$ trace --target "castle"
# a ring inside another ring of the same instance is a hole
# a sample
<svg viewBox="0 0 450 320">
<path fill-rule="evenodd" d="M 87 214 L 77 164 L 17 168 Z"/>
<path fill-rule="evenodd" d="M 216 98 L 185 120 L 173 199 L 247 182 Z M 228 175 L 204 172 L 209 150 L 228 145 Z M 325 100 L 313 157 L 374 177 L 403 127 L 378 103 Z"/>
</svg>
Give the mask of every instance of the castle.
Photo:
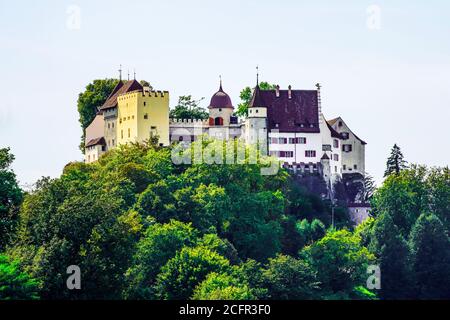
<svg viewBox="0 0 450 320">
<path fill-rule="evenodd" d="M 166 146 L 175 141 L 194 141 L 203 134 L 219 139 L 242 139 L 249 144 L 258 144 L 263 153 L 277 157 L 288 170 L 301 173 L 319 173 L 330 187 L 344 174 L 355 173 L 365 174 L 365 142 L 353 133 L 341 117 L 326 121 L 321 109 L 320 85 L 316 84 L 316 90 L 293 90 L 290 85 L 287 90 L 281 90 L 279 86 L 272 90 L 262 90 L 257 81 L 248 110 L 248 116 L 243 119 L 238 118 L 234 113 L 234 107 L 228 94 L 223 89 L 221 80 L 219 89 L 212 97 L 209 104 L 209 120 L 169 119 L 169 91 L 154 91 L 134 80 L 125 81 L 120 80 L 103 105 L 99 107 L 96 117 L 86 129 L 85 152 L 85 163 L 94 162 L 105 152 L 119 145 L 134 141 L 141 142 L 154 136 L 159 138 L 159 145 Z"/>
</svg>

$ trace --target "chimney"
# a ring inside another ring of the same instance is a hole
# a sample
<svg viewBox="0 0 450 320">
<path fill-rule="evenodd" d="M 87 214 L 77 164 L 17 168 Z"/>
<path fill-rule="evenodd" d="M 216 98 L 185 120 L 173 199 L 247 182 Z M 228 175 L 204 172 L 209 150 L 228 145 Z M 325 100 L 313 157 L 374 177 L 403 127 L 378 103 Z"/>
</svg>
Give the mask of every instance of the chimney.
<svg viewBox="0 0 450 320">
<path fill-rule="evenodd" d="M 291 99 L 292 98 L 291 85 L 289 85 L 288 88 L 288 98 Z"/>
<path fill-rule="evenodd" d="M 280 96 L 280 92 L 279 89 L 280 91 L 280 86 L 278 85 L 276 85 L 276 97 L 279 97 Z"/>
</svg>

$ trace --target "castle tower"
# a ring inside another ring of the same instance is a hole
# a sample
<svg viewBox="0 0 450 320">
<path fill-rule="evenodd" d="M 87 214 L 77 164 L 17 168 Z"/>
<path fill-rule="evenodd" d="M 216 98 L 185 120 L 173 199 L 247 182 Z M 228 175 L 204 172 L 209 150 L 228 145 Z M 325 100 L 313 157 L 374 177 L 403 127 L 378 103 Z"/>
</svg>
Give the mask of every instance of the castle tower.
<svg viewBox="0 0 450 320">
<path fill-rule="evenodd" d="M 209 110 L 209 126 L 229 126 L 231 117 L 233 113 L 234 109 L 232 104 L 231 99 L 228 94 L 223 91 L 222 84 L 222 80 L 220 80 L 220 85 L 219 89 L 212 97 L 210 101 Z"/>
<path fill-rule="evenodd" d="M 257 82 L 252 99 L 249 105 L 248 110 L 248 114 L 246 126 L 246 139 L 247 143 L 257 145 L 262 154 L 267 155 L 268 153 L 268 147 L 267 124 L 267 108 L 264 102 L 261 97 L 259 83 L 257 79 Z"/>
</svg>

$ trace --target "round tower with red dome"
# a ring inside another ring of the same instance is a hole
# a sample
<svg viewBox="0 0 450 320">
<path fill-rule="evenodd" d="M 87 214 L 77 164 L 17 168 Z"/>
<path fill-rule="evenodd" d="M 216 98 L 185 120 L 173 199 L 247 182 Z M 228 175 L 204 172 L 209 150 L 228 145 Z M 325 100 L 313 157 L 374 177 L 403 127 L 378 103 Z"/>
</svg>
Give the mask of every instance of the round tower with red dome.
<svg viewBox="0 0 450 320">
<path fill-rule="evenodd" d="M 232 117 L 234 109 L 230 98 L 228 94 L 223 91 L 222 84 L 222 80 L 220 80 L 220 85 L 219 89 L 212 97 L 210 101 L 209 110 L 209 126 L 229 126 L 230 122 L 230 118 Z"/>
</svg>

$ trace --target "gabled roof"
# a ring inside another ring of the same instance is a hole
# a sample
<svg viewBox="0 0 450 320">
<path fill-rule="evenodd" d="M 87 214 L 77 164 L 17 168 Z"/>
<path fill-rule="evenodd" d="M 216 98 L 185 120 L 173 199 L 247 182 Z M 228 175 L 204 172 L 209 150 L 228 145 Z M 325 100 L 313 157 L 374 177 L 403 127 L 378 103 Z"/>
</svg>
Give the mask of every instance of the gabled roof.
<svg viewBox="0 0 450 320">
<path fill-rule="evenodd" d="M 279 97 L 276 90 L 260 90 L 257 85 L 254 91 L 250 106 L 260 107 L 263 106 L 267 108 L 268 124 L 269 129 L 275 129 L 281 132 L 309 132 L 316 133 L 320 132 L 319 124 L 318 97 L 316 90 L 291 90 L 291 98 L 289 98 L 289 90 L 279 90 Z"/>
<path fill-rule="evenodd" d="M 119 82 L 108 97 L 104 104 L 100 108 L 100 110 L 108 109 L 109 108 L 113 108 L 117 106 L 117 97 L 125 93 L 134 91 L 139 90 L 143 90 L 143 88 L 141 84 L 135 80 L 130 80 L 124 83 L 120 80 Z"/>
<path fill-rule="evenodd" d="M 341 117 L 338 117 L 327 121 L 327 124 L 330 126 L 332 126 L 339 120 L 343 121 Z M 348 130 L 354 135 L 356 139 L 360 141 L 363 145 L 365 145 L 367 144 L 364 140 L 360 139 L 347 125 Z"/>
<path fill-rule="evenodd" d="M 88 147 L 98 145 L 106 145 L 106 141 L 105 141 L 104 137 L 98 137 L 100 138 L 96 138 L 89 141 L 86 145 L 86 147 Z"/>
</svg>

